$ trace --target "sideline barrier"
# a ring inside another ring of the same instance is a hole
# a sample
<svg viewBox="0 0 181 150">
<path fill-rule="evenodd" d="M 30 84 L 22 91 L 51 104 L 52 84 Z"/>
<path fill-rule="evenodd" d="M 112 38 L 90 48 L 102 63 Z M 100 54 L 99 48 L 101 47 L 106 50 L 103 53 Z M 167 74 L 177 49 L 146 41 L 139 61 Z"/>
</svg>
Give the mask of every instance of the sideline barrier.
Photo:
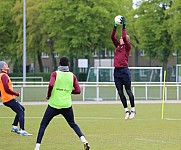
<svg viewBox="0 0 181 150">
<path fill-rule="evenodd" d="M 80 95 L 72 95 L 72 99 L 74 100 L 83 101 L 91 100 L 92 101 L 105 101 L 109 100 L 113 101 L 117 101 L 119 100 L 119 96 L 115 87 L 114 82 L 79 82 L 82 91 Z M 46 94 L 48 89 L 48 82 L 26 82 L 24 85 L 23 82 L 18 82 L 14 83 L 13 81 L 13 87 L 15 91 L 19 91 L 21 94 L 21 96 L 16 98 L 20 101 L 23 102 L 28 102 L 45 101 Z M 135 101 L 138 100 L 161 100 L 162 98 L 162 88 L 164 84 L 159 82 L 154 83 L 152 82 L 146 82 L 148 83 L 142 82 L 133 82 L 132 85 L 132 90 L 135 97 Z M 175 100 L 180 101 L 181 99 L 181 83 L 177 82 L 166 82 L 165 87 L 165 101 L 170 100 Z M 125 95 L 128 99 L 126 92 L 125 91 Z"/>
</svg>

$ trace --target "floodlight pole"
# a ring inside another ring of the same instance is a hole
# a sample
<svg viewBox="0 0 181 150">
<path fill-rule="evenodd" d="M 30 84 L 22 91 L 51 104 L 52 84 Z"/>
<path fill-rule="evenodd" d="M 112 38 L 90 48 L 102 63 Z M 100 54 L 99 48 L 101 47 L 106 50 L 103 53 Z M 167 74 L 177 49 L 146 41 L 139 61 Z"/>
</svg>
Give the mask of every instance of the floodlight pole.
<svg viewBox="0 0 181 150">
<path fill-rule="evenodd" d="M 26 0 L 24 0 L 23 7 L 23 85 L 25 85 L 26 79 Z"/>
</svg>

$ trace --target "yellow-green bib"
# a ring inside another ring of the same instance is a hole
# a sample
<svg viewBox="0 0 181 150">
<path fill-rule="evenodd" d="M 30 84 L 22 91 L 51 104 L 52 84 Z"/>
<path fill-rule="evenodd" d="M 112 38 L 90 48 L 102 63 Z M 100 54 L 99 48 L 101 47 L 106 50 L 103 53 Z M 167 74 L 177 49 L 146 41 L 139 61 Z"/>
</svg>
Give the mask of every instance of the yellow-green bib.
<svg viewBox="0 0 181 150">
<path fill-rule="evenodd" d="M 72 103 L 71 92 L 72 94 L 73 86 L 73 73 L 70 72 L 56 71 L 56 80 L 54 84 L 54 86 L 52 90 L 51 96 L 49 100 L 49 105 L 54 108 L 60 109 L 63 108 L 67 108 L 71 107 Z"/>
</svg>

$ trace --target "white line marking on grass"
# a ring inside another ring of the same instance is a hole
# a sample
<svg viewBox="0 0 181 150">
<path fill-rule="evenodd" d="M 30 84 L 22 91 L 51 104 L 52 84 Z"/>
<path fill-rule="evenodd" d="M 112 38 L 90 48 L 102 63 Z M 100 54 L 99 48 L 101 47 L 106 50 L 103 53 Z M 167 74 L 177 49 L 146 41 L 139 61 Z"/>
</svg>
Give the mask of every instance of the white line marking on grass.
<svg viewBox="0 0 181 150">
<path fill-rule="evenodd" d="M 176 121 L 180 121 L 181 119 L 171 118 L 165 118 L 165 120 L 169 120 L 174 121 L 175 120 Z"/>
<path fill-rule="evenodd" d="M 43 117 L 26 117 L 24 118 L 31 119 L 38 119 Z M 0 119 L 11 119 L 15 117 L 13 117 L 0 117 Z"/>
<path fill-rule="evenodd" d="M 91 120 L 89 119 L 94 120 L 119 120 L 122 118 L 108 118 L 104 117 L 106 118 L 102 117 L 75 117 L 75 119 L 87 119 Z M 24 117 L 27 119 L 38 119 L 43 117 Z M 10 119 L 15 117 L 0 117 L 0 118 L 5 119 Z M 60 116 L 53 117 L 56 118 L 63 118 L 60 114 Z"/>
<path fill-rule="evenodd" d="M 111 118 L 107 117 L 75 117 L 76 120 L 123 120 L 124 122 L 124 119 L 125 118 L 120 118 L 122 117 L 118 118 L 113 118 L 109 117 Z M 147 119 L 135 119 L 137 118 L 133 119 L 135 120 L 139 121 L 138 120 L 146 121 L 149 120 L 147 121 L 154 120 L 162 120 L 157 118 Z M 42 119 L 43 117 L 44 116 L 40 117 L 25 117 L 25 119 Z M 0 119 L 12 119 L 15 117 L 0 117 Z M 56 116 L 53 118 L 63 118 L 63 116 L 59 115 L 60 116 Z M 133 121 L 131 120 L 125 120 L 126 121 Z"/>
<path fill-rule="evenodd" d="M 152 142 L 163 143 L 167 143 L 168 141 L 157 140 L 147 139 L 139 138 L 135 138 L 135 140 L 141 141 Z"/>
<path fill-rule="evenodd" d="M 124 120 L 124 118 L 119 117 L 121 118 L 106 117 L 75 117 L 75 119 L 86 120 Z M 156 120 L 154 121 L 158 120 L 162 120 L 159 118 L 153 118 L 145 119 L 147 118 L 143 119 L 138 119 L 134 118 L 133 121 L 135 120 L 136 121 L 140 121 L 138 120 L 143 121 L 145 121 Z M 176 119 L 172 118 L 165 118 L 165 120 L 172 121 L 181 121 L 181 119 L 175 118 Z M 44 116 L 40 117 L 35 117 L 31 116 L 33 117 L 24 117 L 27 119 L 42 119 L 43 117 Z M 15 117 L 13 117 L 0 117 L 0 119 L 11 119 Z M 63 116 L 59 115 L 60 116 L 56 116 L 53 118 L 63 118 Z M 127 121 L 129 121 L 128 119 Z M 130 121 L 132 121 L 131 119 Z"/>
<path fill-rule="evenodd" d="M 104 117 L 75 117 L 75 119 L 80 119 L 95 120 L 116 120 L 131 121 L 135 121 L 133 120 L 137 121 L 141 120 L 139 121 L 150 121 L 150 120 L 154 121 L 161 120 L 161 118 L 144 118 L 146 119 L 142 118 L 144 119 L 139 119 L 135 118 L 130 120 L 131 119 L 126 120 L 123 118 L 122 117 L 118 118 Z M 176 119 L 179 120 L 181 119 Z"/>
<path fill-rule="evenodd" d="M 90 120 L 88 119 L 97 120 L 120 120 L 122 118 L 115 118 L 101 117 L 74 117 L 77 119 L 86 119 Z"/>
</svg>

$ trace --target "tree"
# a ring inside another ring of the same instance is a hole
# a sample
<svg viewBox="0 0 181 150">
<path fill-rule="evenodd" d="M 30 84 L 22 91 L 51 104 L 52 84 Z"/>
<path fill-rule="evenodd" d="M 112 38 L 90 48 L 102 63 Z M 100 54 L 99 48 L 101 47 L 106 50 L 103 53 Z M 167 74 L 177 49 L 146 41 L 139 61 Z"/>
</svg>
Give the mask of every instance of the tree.
<svg viewBox="0 0 181 150">
<path fill-rule="evenodd" d="M 137 10 L 138 18 L 138 23 L 136 28 L 137 28 L 139 32 L 140 42 L 140 48 L 144 49 L 149 57 L 151 58 L 155 58 L 163 62 L 163 68 L 166 69 L 168 60 L 171 55 L 173 51 L 173 49 L 171 49 L 173 44 L 171 40 L 171 36 L 169 32 L 168 31 L 168 26 L 167 22 L 170 17 L 170 15 L 166 13 L 166 9 L 170 9 L 167 7 L 159 0 L 150 0 L 148 1 L 143 1 L 140 6 Z"/>
<path fill-rule="evenodd" d="M 110 33 L 113 26 L 114 17 L 119 14 L 123 15 L 129 20 L 130 18 L 128 13 L 132 8 L 132 4 L 130 0 L 123 1 L 117 0 L 109 0 L 111 1 L 99 0 L 100 1 L 94 0 L 89 1 L 81 0 L 73 0 L 69 1 L 59 0 L 51 0 L 53 1 L 45 0 L 37 0 L 35 1 L 27 0 L 27 58 L 31 59 L 35 58 L 35 53 L 38 60 L 41 72 L 43 68 L 41 60 L 41 53 L 46 52 L 52 55 L 52 59 L 54 59 L 53 53 L 57 52 L 62 55 L 66 55 L 70 56 L 71 60 L 71 66 L 77 67 L 76 64 L 73 64 L 75 58 L 89 56 L 93 52 L 102 48 L 113 49 L 113 45 L 110 39 Z M 12 10 L 13 15 L 13 19 L 14 19 L 18 28 L 17 49 L 19 55 L 22 56 L 22 35 L 23 31 L 22 24 L 23 15 L 22 11 L 23 1 L 21 0 L 16 0 L 16 4 Z M 47 41 L 51 40 L 51 46 Z M 54 60 L 54 69 L 56 63 Z M 121 31 L 120 27 L 117 31 Z"/>
<path fill-rule="evenodd" d="M 26 25 L 27 31 L 26 37 L 27 39 L 27 46 L 26 44 L 27 50 L 26 48 L 27 54 L 27 59 L 31 60 L 32 58 L 35 59 L 37 55 L 39 67 L 40 72 L 43 72 L 43 64 L 41 59 L 41 55 L 42 51 L 44 51 L 46 43 L 42 40 L 43 36 L 42 30 L 41 29 L 43 25 L 44 22 L 40 19 L 39 18 L 41 11 L 40 12 L 42 5 L 47 1 L 43 1 L 43 2 L 40 0 L 33 1 L 27 0 L 26 13 L 27 27 Z M 19 28 L 18 32 L 19 54 L 21 57 L 23 54 L 23 37 L 22 39 L 23 31 L 22 23 L 23 19 L 23 11 L 22 13 L 23 7 L 23 1 L 17 0 L 15 5 L 13 9 L 14 20 L 16 21 L 16 24 Z"/>
<path fill-rule="evenodd" d="M 170 33 L 172 41 L 173 41 L 173 47 L 175 51 L 176 53 L 177 51 L 177 59 L 178 57 L 177 63 L 181 63 L 181 36 L 180 37 L 181 33 L 181 1 L 179 0 L 174 0 L 174 2 L 172 1 L 170 1 L 170 5 L 172 5 L 172 7 L 171 8 L 167 10 L 167 14 L 168 14 L 172 17 L 170 17 L 167 22 L 168 24 L 168 32 Z"/>
<path fill-rule="evenodd" d="M 16 59 L 12 56 L 16 56 L 16 46 L 17 32 L 17 27 L 15 26 L 15 22 L 10 18 L 12 18 L 11 9 L 14 5 L 15 1 L 13 0 L 11 1 L 2 1 L 0 7 L 0 18 L 1 16 L 0 23 L 0 59 L 3 60 L 8 59 L 13 61 L 9 62 L 11 63 Z"/>
<path fill-rule="evenodd" d="M 81 58 L 91 54 L 96 50 L 100 50 L 100 47 L 105 48 L 113 48 L 110 38 L 110 33 L 113 26 L 114 17 L 119 14 L 127 14 L 128 10 L 132 5 L 130 1 L 118 1 L 109 0 L 111 1 L 99 0 L 100 1 L 95 0 L 89 1 L 82 0 L 66 1 L 68 2 L 62 1 L 55 1 L 57 0 L 47 3 L 46 10 L 48 10 L 45 16 L 46 25 L 50 28 L 49 30 L 49 37 L 55 41 L 55 45 L 59 44 L 60 47 L 55 46 L 55 51 L 56 51 L 62 54 L 70 56 L 71 61 L 73 64 L 73 58 L 77 58 L 78 52 Z M 73 67 L 77 65 L 72 64 Z M 124 7 L 121 7 L 121 3 Z"/>
</svg>

